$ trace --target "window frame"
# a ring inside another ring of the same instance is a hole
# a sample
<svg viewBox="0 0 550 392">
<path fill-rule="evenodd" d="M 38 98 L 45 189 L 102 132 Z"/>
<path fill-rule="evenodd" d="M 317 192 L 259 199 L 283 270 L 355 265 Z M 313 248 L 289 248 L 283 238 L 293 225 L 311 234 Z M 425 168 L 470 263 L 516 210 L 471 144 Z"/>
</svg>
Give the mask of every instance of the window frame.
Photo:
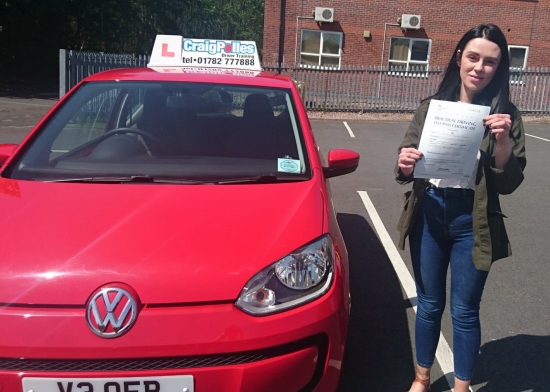
<svg viewBox="0 0 550 392">
<path fill-rule="evenodd" d="M 523 75 L 525 71 L 529 53 L 529 46 L 523 45 L 508 45 L 508 53 L 510 58 L 510 49 L 525 49 L 525 54 L 524 59 L 522 67 L 514 67 L 510 66 L 510 84 L 524 84 Z M 512 75 L 513 71 L 517 76 Z"/>
<path fill-rule="evenodd" d="M 390 36 L 389 47 L 388 45 L 387 61 L 388 75 L 397 76 L 422 77 L 428 77 L 428 73 L 431 53 L 432 39 L 426 38 L 409 37 L 397 36 Z M 392 46 L 391 44 L 393 39 L 404 39 L 409 40 L 409 43 L 407 59 L 406 61 L 402 60 L 394 60 L 390 58 Z M 425 61 L 411 60 L 412 46 L 414 41 L 419 41 L 428 42 L 427 60 Z M 402 63 L 406 68 L 405 72 L 398 72 L 390 70 L 390 62 L 395 63 Z M 417 66 L 426 65 L 426 72 L 412 72 L 410 69 L 411 66 Z"/>
<path fill-rule="evenodd" d="M 337 70 L 341 70 L 342 51 L 343 37 L 343 32 L 324 30 L 301 29 L 300 40 L 300 50 L 299 67 L 304 68 L 318 69 Z M 303 35 L 304 31 L 312 32 L 321 34 L 319 52 L 315 53 L 311 52 L 306 52 L 302 51 Z M 338 55 L 322 53 L 324 38 L 324 33 L 332 34 L 336 34 L 340 36 L 339 44 Z M 306 64 L 302 64 L 302 55 L 319 56 L 319 63 L 317 66 Z M 336 67 L 324 66 L 320 64 L 322 56 L 327 57 L 338 58 L 338 66 Z"/>
</svg>

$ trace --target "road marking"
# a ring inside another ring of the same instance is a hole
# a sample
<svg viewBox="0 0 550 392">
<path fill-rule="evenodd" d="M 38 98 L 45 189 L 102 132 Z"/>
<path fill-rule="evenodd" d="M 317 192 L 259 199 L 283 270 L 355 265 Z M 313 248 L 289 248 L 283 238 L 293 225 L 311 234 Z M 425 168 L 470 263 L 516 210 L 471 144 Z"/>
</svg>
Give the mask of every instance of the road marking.
<svg viewBox="0 0 550 392">
<path fill-rule="evenodd" d="M 0 100 L 0 103 L 12 104 L 15 105 L 34 106 L 49 107 L 53 107 L 54 104 L 50 105 L 39 104 L 35 103 L 30 103 L 16 102 Z"/>
<path fill-rule="evenodd" d="M 351 129 L 345 120 L 344 122 L 343 120 L 343 123 L 347 129 L 350 135 L 350 137 L 354 138 L 355 136 Z"/>
<path fill-rule="evenodd" d="M 525 135 L 528 136 L 542 140 L 550 142 L 550 140 L 548 139 L 547 139 L 540 137 L 528 134 Z"/>
<path fill-rule="evenodd" d="M 386 229 L 366 191 L 357 191 L 369 215 L 381 242 L 384 247 L 405 292 L 409 300 L 416 298 L 416 289 L 414 280 L 399 253 Z M 454 363 L 452 350 L 441 332 L 436 353 L 436 358 L 443 372 L 452 391 L 454 387 Z M 417 307 L 413 306 L 415 313 L 417 312 Z"/>
<path fill-rule="evenodd" d="M 22 126 L 13 126 L 9 125 L 11 126 L 0 126 L 0 129 L 11 129 L 16 128 L 14 129 L 26 128 L 30 128 L 34 127 L 34 125 Z"/>
</svg>

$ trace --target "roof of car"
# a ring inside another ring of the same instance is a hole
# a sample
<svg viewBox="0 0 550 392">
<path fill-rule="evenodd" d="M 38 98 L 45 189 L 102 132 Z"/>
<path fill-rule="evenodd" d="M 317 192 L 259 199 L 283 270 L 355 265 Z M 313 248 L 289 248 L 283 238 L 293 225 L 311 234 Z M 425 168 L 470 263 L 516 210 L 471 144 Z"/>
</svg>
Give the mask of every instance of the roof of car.
<svg viewBox="0 0 550 392">
<path fill-rule="evenodd" d="M 256 86 L 280 88 L 290 88 L 293 84 L 292 79 L 288 76 L 267 72 L 233 71 L 225 69 L 196 69 L 181 67 L 167 67 L 163 68 L 126 68 L 110 70 L 97 73 L 85 78 L 85 82 L 113 81 L 142 81 L 165 82 L 200 82 Z"/>
</svg>

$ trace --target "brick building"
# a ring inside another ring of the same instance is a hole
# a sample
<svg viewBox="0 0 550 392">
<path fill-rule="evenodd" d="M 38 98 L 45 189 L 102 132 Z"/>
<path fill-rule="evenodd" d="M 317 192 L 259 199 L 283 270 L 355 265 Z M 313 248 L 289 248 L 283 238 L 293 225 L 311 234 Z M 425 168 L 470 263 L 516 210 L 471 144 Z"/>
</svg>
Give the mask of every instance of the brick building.
<svg viewBox="0 0 550 392">
<path fill-rule="evenodd" d="M 458 40 L 469 28 L 481 23 L 493 23 L 499 26 L 507 37 L 513 67 L 548 67 L 550 63 L 550 38 L 548 32 L 550 21 L 550 0 L 441 0 L 437 1 L 401 0 L 339 0 L 265 0 L 263 52 L 263 61 L 314 66 L 334 66 L 338 67 L 350 65 L 373 66 L 446 66 Z"/>
</svg>

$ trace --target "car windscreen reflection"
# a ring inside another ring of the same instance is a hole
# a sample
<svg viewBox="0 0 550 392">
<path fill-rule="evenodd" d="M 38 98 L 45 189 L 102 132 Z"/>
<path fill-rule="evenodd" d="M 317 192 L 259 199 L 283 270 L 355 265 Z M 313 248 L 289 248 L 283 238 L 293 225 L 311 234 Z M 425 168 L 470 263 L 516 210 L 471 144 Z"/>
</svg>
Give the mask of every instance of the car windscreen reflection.
<svg viewBox="0 0 550 392">
<path fill-rule="evenodd" d="M 19 161 L 15 163 L 9 176 L 16 179 L 50 181 L 127 182 L 155 182 L 220 183 L 297 181 L 311 179 L 311 173 L 302 133 L 296 114 L 290 90 L 209 83 L 100 82 L 83 84 L 68 100 L 45 126 Z"/>
</svg>

